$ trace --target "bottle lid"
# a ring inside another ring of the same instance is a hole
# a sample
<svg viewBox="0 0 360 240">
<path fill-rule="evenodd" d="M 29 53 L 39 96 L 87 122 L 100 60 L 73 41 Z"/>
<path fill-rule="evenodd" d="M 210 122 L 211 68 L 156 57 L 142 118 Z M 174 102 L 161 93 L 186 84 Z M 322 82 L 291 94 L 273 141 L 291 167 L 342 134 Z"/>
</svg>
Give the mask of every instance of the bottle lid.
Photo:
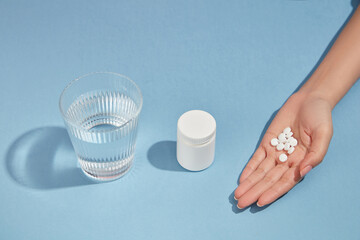
<svg viewBox="0 0 360 240">
<path fill-rule="evenodd" d="M 216 131 L 216 122 L 213 116 L 205 111 L 199 110 L 192 110 L 185 113 L 179 118 L 177 127 L 178 129 L 178 133 L 184 140 L 190 144 L 197 145 L 203 144 L 207 142 L 215 135 Z"/>
</svg>

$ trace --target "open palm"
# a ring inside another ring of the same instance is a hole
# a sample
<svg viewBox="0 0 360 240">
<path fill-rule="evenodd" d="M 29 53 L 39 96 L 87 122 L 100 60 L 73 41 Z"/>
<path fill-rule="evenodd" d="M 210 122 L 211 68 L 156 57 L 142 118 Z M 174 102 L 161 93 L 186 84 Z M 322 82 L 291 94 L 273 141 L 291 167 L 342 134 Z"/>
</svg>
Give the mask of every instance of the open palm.
<svg viewBox="0 0 360 240">
<path fill-rule="evenodd" d="M 327 151 L 332 135 L 331 106 L 322 98 L 301 93 L 294 93 L 288 100 L 280 110 L 270 125 L 257 149 L 240 176 L 239 185 L 235 191 L 234 196 L 238 201 L 237 207 L 244 208 L 257 201 L 258 206 L 262 206 L 267 205 L 274 201 L 293 188 L 301 179 L 307 173 L 321 162 Z M 284 163 L 280 162 L 278 158 L 282 151 L 278 151 L 270 143 L 271 139 L 277 137 L 285 127 L 290 127 L 294 135 L 298 142 L 294 152 L 288 156 L 288 160 Z"/>
</svg>

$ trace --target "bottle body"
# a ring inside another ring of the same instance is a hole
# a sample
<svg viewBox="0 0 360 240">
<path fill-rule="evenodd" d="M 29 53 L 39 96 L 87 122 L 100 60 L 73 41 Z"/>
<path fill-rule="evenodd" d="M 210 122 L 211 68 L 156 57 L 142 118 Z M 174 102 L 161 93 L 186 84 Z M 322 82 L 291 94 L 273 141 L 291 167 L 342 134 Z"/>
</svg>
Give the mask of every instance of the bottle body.
<svg viewBox="0 0 360 240">
<path fill-rule="evenodd" d="M 184 168 L 191 171 L 200 171 L 205 169 L 209 167 L 212 163 L 214 159 L 215 153 L 215 134 L 208 142 L 201 144 L 191 144 L 181 137 L 181 134 L 177 133 L 177 159 L 180 165 Z"/>
</svg>

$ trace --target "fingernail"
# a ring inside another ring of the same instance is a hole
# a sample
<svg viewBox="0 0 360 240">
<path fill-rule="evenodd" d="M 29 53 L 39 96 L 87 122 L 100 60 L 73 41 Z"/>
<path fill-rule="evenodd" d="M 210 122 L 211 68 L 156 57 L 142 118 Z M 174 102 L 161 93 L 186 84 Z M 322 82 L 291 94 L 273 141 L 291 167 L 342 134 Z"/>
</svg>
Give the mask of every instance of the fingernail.
<svg viewBox="0 0 360 240">
<path fill-rule="evenodd" d="M 243 209 L 237 205 L 236 205 L 238 209 Z"/>
<path fill-rule="evenodd" d="M 310 165 L 306 166 L 303 170 L 302 169 L 300 173 L 301 177 L 303 177 L 312 170 L 312 167 Z"/>
<path fill-rule="evenodd" d="M 238 200 L 234 194 L 234 198 L 237 202 Z"/>
<path fill-rule="evenodd" d="M 258 207 L 263 207 L 265 205 L 260 205 L 258 202 L 256 203 Z"/>
</svg>

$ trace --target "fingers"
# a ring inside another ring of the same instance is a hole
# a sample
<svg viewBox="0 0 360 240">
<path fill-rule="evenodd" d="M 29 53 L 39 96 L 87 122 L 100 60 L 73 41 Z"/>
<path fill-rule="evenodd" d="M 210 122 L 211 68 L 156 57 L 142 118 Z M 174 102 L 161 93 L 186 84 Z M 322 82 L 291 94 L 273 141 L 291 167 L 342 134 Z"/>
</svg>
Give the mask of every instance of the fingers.
<svg viewBox="0 0 360 240">
<path fill-rule="evenodd" d="M 270 158 L 266 158 L 258 167 L 255 171 L 251 173 L 251 175 L 244 180 L 237 188 L 234 193 L 235 198 L 238 199 L 251 188 L 261 180 L 262 180 L 269 170 L 273 168 L 275 166 L 275 162 L 274 159 Z"/>
<path fill-rule="evenodd" d="M 265 158 L 266 157 L 266 153 L 264 148 L 260 146 L 255 152 L 244 169 L 240 177 L 239 181 L 240 183 L 242 182 L 255 171 L 260 164 Z"/>
<path fill-rule="evenodd" d="M 330 143 L 332 135 L 332 127 L 330 126 L 324 126 L 319 128 L 311 134 L 311 140 L 312 140 L 309 151 L 308 152 L 305 156 L 304 160 L 300 163 L 300 173 L 302 177 L 306 175 L 310 170 L 316 166 L 321 163 L 328 149 L 328 147 Z"/>
<path fill-rule="evenodd" d="M 288 169 L 281 178 L 260 196 L 257 202 L 257 205 L 261 207 L 262 206 L 267 205 L 271 203 L 286 193 L 290 190 L 300 181 L 301 177 L 299 171 L 299 167 L 297 166 L 298 167 L 293 167 Z"/>
<path fill-rule="evenodd" d="M 286 164 L 279 164 L 268 172 L 262 180 L 261 180 L 254 186 L 239 198 L 237 206 L 240 208 L 244 208 L 248 206 L 257 201 L 261 194 L 271 187 L 274 183 L 276 183 L 289 168 Z"/>
</svg>

